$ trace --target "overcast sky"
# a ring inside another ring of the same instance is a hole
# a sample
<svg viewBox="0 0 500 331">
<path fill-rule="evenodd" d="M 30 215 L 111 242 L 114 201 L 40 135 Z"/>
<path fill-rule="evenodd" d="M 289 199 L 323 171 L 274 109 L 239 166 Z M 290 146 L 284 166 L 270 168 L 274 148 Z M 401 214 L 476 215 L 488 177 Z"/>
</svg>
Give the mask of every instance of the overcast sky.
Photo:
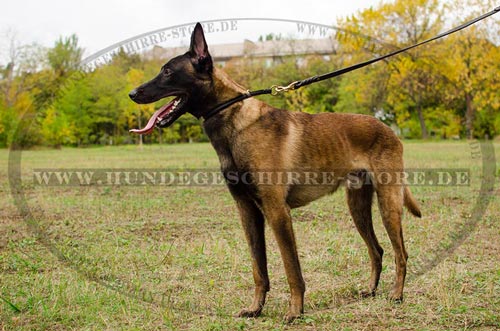
<svg viewBox="0 0 500 331">
<path fill-rule="evenodd" d="M 378 4 L 380 0 L 327 0 L 323 1 L 301 0 L 274 1 L 270 0 L 250 0 L 246 1 L 216 0 L 100 0 L 7 0 L 2 3 L 0 14 L 0 32 L 2 36 L 2 46 L 5 47 L 5 33 L 9 30 L 16 32 L 18 41 L 22 44 L 36 43 L 51 47 L 59 36 L 68 36 L 74 33 L 79 37 L 80 45 L 86 50 L 85 55 L 87 56 L 108 46 L 139 34 L 170 26 L 204 20 L 248 17 L 293 19 L 331 25 L 339 18 Z M 264 23 L 255 24 L 255 28 L 263 28 Z"/>
</svg>

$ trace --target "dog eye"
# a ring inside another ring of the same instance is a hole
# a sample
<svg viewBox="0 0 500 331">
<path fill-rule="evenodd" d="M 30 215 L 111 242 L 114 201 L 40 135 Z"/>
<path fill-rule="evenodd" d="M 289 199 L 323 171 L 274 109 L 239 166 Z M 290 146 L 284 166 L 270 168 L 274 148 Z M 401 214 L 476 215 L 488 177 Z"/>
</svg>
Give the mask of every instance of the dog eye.
<svg viewBox="0 0 500 331">
<path fill-rule="evenodd" d="M 164 68 L 162 72 L 163 76 L 165 76 L 166 77 L 171 75 L 172 71 L 172 70 L 168 68 Z"/>
</svg>

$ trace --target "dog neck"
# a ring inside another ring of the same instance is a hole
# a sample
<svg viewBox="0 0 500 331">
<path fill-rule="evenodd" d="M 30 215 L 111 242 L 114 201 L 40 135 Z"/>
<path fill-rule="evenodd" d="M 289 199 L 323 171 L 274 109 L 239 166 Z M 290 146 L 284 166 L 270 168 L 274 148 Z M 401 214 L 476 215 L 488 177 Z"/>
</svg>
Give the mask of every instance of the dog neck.
<svg viewBox="0 0 500 331">
<path fill-rule="evenodd" d="M 245 92 L 247 90 L 243 86 L 239 84 L 232 79 L 231 79 L 229 75 L 221 69 L 217 68 L 214 68 L 213 72 L 214 90 L 217 91 L 218 97 L 222 99 L 218 101 L 220 102 L 225 101 L 225 99 L 238 95 Z M 222 95 L 226 93 L 228 95 Z"/>
<path fill-rule="evenodd" d="M 213 80 L 213 90 L 211 99 L 214 101 L 208 105 L 212 109 L 225 102 L 247 92 L 248 90 L 236 82 L 225 72 L 221 69 L 215 67 L 212 78 Z M 238 102 L 219 112 L 223 115 L 219 117 L 225 118 L 232 117 L 233 113 L 243 111 L 246 113 L 250 112 L 255 113 L 263 108 L 269 107 L 264 103 L 253 98 L 252 98 Z M 205 119 L 205 122 L 209 121 L 210 117 Z"/>
<path fill-rule="evenodd" d="M 206 133 L 211 141 L 229 138 L 234 134 L 243 130 L 254 123 L 264 113 L 273 108 L 258 99 L 250 98 L 243 101 L 238 102 L 232 105 L 204 121 L 203 125 Z M 212 98 L 215 102 L 213 108 L 217 104 L 219 104 L 237 96 L 247 91 L 244 87 L 232 80 L 222 69 L 214 68 L 213 77 L 213 91 Z"/>
</svg>

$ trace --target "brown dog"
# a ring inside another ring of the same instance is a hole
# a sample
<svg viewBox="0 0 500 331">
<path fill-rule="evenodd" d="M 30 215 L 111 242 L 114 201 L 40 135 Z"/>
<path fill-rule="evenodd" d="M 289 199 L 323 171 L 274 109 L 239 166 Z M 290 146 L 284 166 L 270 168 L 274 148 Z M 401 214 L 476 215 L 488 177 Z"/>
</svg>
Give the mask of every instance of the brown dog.
<svg viewBox="0 0 500 331">
<path fill-rule="evenodd" d="M 239 102 L 212 116 L 206 116 L 215 106 L 246 91 L 221 70 L 213 66 L 201 25 L 197 24 L 193 31 L 190 48 L 188 52 L 171 60 L 163 66 L 158 76 L 129 93 L 136 103 L 151 103 L 168 96 L 176 96 L 174 100 L 157 111 L 143 130 L 132 130 L 137 133 L 150 133 L 155 126 L 166 127 L 187 111 L 197 117 L 204 117 L 204 129 L 218 155 L 222 171 L 228 180 L 229 189 L 236 202 L 252 256 L 253 274 L 256 287 L 252 304 L 240 312 L 238 316 L 255 317 L 261 313 L 269 287 L 265 245 L 264 220 L 268 222 L 278 243 L 291 293 L 291 303 L 285 320 L 290 321 L 302 314 L 305 286 L 298 257 L 290 210 L 304 205 L 336 190 L 340 184 L 347 183 L 347 200 L 354 223 L 366 244 L 371 261 L 371 275 L 368 290 L 364 295 L 375 295 L 381 271 L 383 250 L 380 246 L 373 229 L 371 208 L 373 193 L 377 194 L 380 212 L 395 253 L 396 275 L 390 299 L 402 301 L 407 259 L 407 253 L 404 246 L 401 223 L 403 204 L 415 215 L 420 217 L 420 211 L 407 186 L 389 181 L 382 178 L 392 178 L 404 170 L 402 144 L 392 130 L 373 117 L 362 115 L 328 113 L 313 115 L 276 109 L 256 99 L 249 99 Z M 320 181 L 318 174 L 335 174 L 327 181 Z"/>
</svg>

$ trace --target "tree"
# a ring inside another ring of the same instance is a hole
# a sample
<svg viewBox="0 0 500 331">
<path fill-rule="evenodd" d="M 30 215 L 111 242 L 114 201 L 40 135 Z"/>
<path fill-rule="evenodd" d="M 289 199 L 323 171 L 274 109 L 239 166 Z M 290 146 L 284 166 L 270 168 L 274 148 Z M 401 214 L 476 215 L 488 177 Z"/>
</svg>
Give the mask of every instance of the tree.
<svg viewBox="0 0 500 331">
<path fill-rule="evenodd" d="M 50 66 L 55 72 L 57 77 L 65 77 L 69 73 L 78 69 L 80 65 L 83 52 L 83 49 L 78 46 L 78 37 L 74 34 L 68 37 L 60 37 L 56 42 L 53 48 L 48 51 L 47 56 L 48 62 Z"/>
<path fill-rule="evenodd" d="M 64 127 L 67 137 L 62 137 L 57 143 L 68 144 L 75 144 L 79 146 L 95 143 L 95 139 L 92 140 L 94 127 L 94 119 L 92 115 L 95 101 L 95 97 L 91 89 L 92 74 L 79 73 L 71 75 L 65 83 L 64 91 L 60 96 L 48 110 L 45 116 L 53 119 L 48 122 L 44 120 L 42 123 L 44 127 L 45 138 L 50 137 L 46 134 L 54 128 Z M 52 128 L 45 128 L 45 125 L 50 125 Z M 53 142 L 46 142 L 50 145 L 54 145 Z M 60 116 L 61 119 L 54 118 Z M 53 141 L 58 139 L 51 138 Z"/>
<path fill-rule="evenodd" d="M 145 124 L 154 111 L 154 104 L 137 104 L 132 101 L 127 97 L 124 97 L 124 107 L 123 118 L 125 121 L 125 125 L 130 128 L 136 126 L 142 128 Z M 141 84 L 145 81 L 144 74 L 142 70 L 131 68 L 126 75 L 127 83 L 125 86 L 123 93 L 126 96 L 128 92 L 135 88 Z M 143 135 L 139 135 L 139 140 L 138 138 L 139 145 L 143 145 Z"/>
<path fill-rule="evenodd" d="M 332 109 L 336 112 L 345 112 L 356 113 L 373 114 L 377 111 L 385 109 L 388 89 L 389 77 L 389 72 L 384 64 L 376 64 L 369 67 L 358 70 L 348 74 L 340 79 L 338 90 L 338 100 Z"/>
<path fill-rule="evenodd" d="M 37 87 L 38 81 L 38 71 L 44 68 L 44 62 L 45 50 L 37 44 L 25 45 L 21 45 L 18 40 L 15 32 L 9 30 L 4 38 L 7 64 L 0 66 L 0 146 L 10 146 L 15 140 L 16 147 L 29 146 L 39 143 L 39 124 L 36 119 L 37 111 L 37 102 L 36 95 L 39 91 Z M 24 117 L 25 121 L 21 121 Z"/>
<path fill-rule="evenodd" d="M 338 109 L 349 108 L 361 111 L 358 107 L 365 109 L 371 104 L 366 100 L 378 100 L 384 109 L 395 114 L 398 125 L 414 136 L 417 127 L 411 122 L 418 121 L 420 129 L 420 136 L 424 138 L 432 134 L 447 136 L 457 131 L 457 119 L 461 119 L 463 127 L 457 134 L 464 133 L 469 138 L 500 133 L 494 127 L 499 95 L 498 70 L 499 28 L 498 19 L 492 17 L 484 21 L 456 34 L 389 59 L 386 66 L 380 71 L 370 68 L 343 77 L 339 93 L 339 103 L 334 107 Z M 340 22 L 340 26 L 344 28 L 337 35 L 344 58 L 352 63 L 360 61 L 359 55 L 362 51 L 374 57 L 392 51 L 391 43 L 400 47 L 419 42 L 480 15 L 494 7 L 493 1 L 470 0 L 441 3 L 436 0 L 418 0 L 404 1 L 398 0 L 392 3 L 383 4 L 376 8 L 363 11 Z M 368 84 L 374 80 L 372 74 L 381 79 L 375 84 Z M 440 119 L 436 111 L 443 111 Z M 479 122 L 475 121 L 479 113 Z"/>
<path fill-rule="evenodd" d="M 384 3 L 375 9 L 371 8 L 361 12 L 354 16 L 340 21 L 339 25 L 343 28 L 337 35 L 338 40 L 347 55 L 351 52 L 367 52 L 373 57 L 387 53 L 393 49 L 390 45 L 397 45 L 401 47 L 422 41 L 438 33 L 442 27 L 442 18 L 443 12 L 442 5 L 436 0 L 397 0 L 392 3 Z M 388 84 L 386 97 L 379 88 L 375 88 L 371 94 L 375 93 L 375 97 L 364 97 L 376 101 L 376 106 L 380 106 L 382 99 L 386 98 L 386 106 L 392 110 L 400 118 L 408 118 L 407 114 L 416 113 L 423 139 L 429 136 L 425 120 L 425 110 L 433 101 L 433 91 L 428 87 L 437 79 L 433 70 L 436 58 L 428 47 L 421 47 L 416 50 L 389 60 L 388 65 L 385 69 L 387 73 L 379 72 L 382 78 L 382 84 L 378 83 L 374 85 L 384 89 L 386 76 Z M 351 55 L 352 62 L 359 60 L 359 56 Z M 374 73 L 373 69 L 367 69 L 365 73 Z M 373 37 L 366 39 L 366 34 Z M 384 43 L 376 42 L 383 39 Z M 374 103 L 367 103 L 373 107 Z"/>
<path fill-rule="evenodd" d="M 64 113 L 59 113 L 53 108 L 49 108 L 47 111 L 45 116 L 42 121 L 42 133 L 45 143 L 53 147 L 60 148 L 64 144 L 68 144 L 73 142 L 73 138 L 69 123 L 67 118 Z"/>
<path fill-rule="evenodd" d="M 465 135 L 469 140 L 476 136 L 481 138 L 485 136 L 475 134 L 475 121 L 478 112 L 483 111 L 492 114 L 498 110 L 500 82 L 498 71 L 500 67 L 499 47 L 493 43 L 494 38 L 498 36 L 498 20 L 496 27 L 491 29 L 487 22 L 475 25 L 459 33 L 449 37 L 445 47 L 446 56 L 442 56 L 444 60 L 441 70 L 448 83 L 447 88 L 446 101 L 454 105 L 464 119 Z M 468 0 L 465 4 L 456 2 L 449 6 L 455 12 L 453 24 L 457 25 L 469 20 L 490 9 L 494 4 L 490 1 L 485 2 L 473 0 Z M 488 126 L 487 122 L 483 113 L 482 120 L 482 125 Z M 491 130 L 478 130 L 491 135 Z M 491 33 L 496 30 L 497 34 Z M 495 122 L 493 117 L 491 123 Z"/>
</svg>

